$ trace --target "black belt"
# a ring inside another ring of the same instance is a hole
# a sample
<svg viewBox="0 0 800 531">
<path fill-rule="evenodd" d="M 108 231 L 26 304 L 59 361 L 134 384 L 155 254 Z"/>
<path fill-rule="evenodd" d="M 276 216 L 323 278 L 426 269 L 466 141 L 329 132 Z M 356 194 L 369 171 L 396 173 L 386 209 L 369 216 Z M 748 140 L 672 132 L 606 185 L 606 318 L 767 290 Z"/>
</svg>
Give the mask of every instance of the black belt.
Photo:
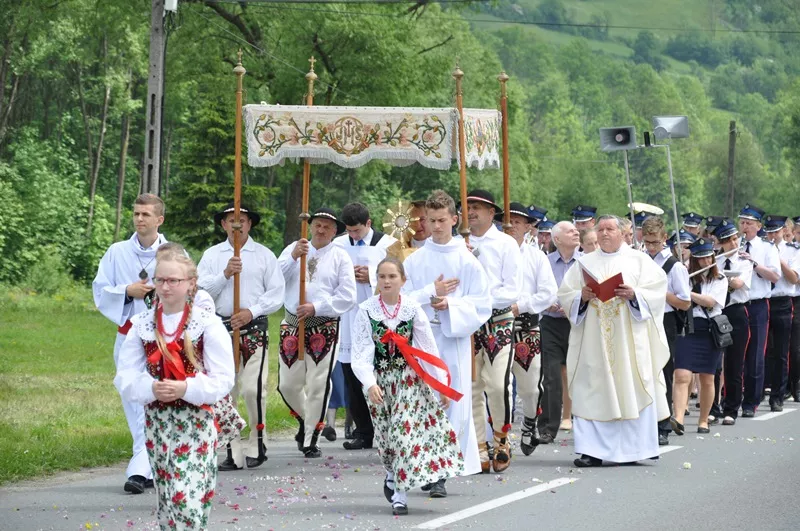
<svg viewBox="0 0 800 531">
<path fill-rule="evenodd" d="M 516 318 L 515 323 L 515 327 L 520 329 L 531 330 L 539 326 L 539 315 L 535 313 L 522 313 Z"/>
<path fill-rule="evenodd" d="M 253 330 L 257 330 L 266 333 L 268 329 L 268 315 L 263 315 L 252 319 L 249 323 L 239 328 L 240 332 L 244 333 Z M 229 332 L 232 331 L 231 322 L 231 317 L 227 317 L 217 314 L 221 318 L 223 323 Z"/>
<path fill-rule="evenodd" d="M 744 303 L 746 306 L 750 306 L 752 304 L 760 302 L 764 302 L 768 299 L 764 298 L 760 298 L 758 299 L 754 299 Z"/>
<path fill-rule="evenodd" d="M 502 309 L 493 309 L 492 312 L 492 319 L 496 317 L 504 315 L 511 312 L 512 310 L 510 306 Z"/>
<path fill-rule="evenodd" d="M 339 317 L 315 316 L 311 317 L 306 317 L 304 320 L 307 327 L 319 326 L 334 321 L 339 322 Z M 290 311 L 285 311 L 284 319 L 290 326 L 297 327 L 299 326 L 299 320 L 296 314 L 292 314 Z"/>
<path fill-rule="evenodd" d="M 774 296 L 770 298 L 772 301 L 781 302 L 786 302 L 792 299 L 792 297 L 788 296 Z"/>
</svg>

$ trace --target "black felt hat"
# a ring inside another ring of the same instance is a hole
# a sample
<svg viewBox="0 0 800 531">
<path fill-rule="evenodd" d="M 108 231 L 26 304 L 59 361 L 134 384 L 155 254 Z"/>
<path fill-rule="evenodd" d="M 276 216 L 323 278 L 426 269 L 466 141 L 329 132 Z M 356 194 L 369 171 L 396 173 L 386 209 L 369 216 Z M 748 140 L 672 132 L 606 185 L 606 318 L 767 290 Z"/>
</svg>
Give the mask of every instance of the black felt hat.
<svg viewBox="0 0 800 531">
<path fill-rule="evenodd" d="M 335 213 L 332 209 L 325 207 L 321 207 L 315 211 L 313 215 L 309 219 L 309 224 L 316 218 L 327 219 L 331 220 L 335 222 L 337 227 L 337 235 L 344 233 L 346 230 L 346 226 L 343 222 L 339 220 Z"/>
<path fill-rule="evenodd" d="M 504 212 L 502 208 L 498 205 L 495 202 L 493 194 L 485 190 L 476 189 L 469 192 L 467 198 L 467 203 L 472 202 L 481 202 L 487 204 L 495 209 L 495 215 L 502 215 Z M 461 204 L 460 201 L 457 205 L 457 209 L 461 209 Z"/>
<path fill-rule="evenodd" d="M 254 227 L 260 223 L 261 218 L 258 213 L 242 204 L 240 206 L 240 212 L 247 214 L 251 222 L 251 226 Z M 234 204 L 231 200 L 223 210 L 214 214 L 214 220 L 215 224 L 221 224 L 222 220 L 230 213 L 234 213 Z"/>
</svg>

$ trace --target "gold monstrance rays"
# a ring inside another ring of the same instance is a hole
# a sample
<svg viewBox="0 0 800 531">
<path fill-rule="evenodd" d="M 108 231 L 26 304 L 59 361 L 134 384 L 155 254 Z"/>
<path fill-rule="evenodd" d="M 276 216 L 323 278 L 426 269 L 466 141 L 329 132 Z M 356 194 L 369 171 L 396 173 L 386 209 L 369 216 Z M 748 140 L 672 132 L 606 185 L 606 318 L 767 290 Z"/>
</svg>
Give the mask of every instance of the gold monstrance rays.
<svg viewBox="0 0 800 531">
<path fill-rule="evenodd" d="M 411 223 L 419 221 L 420 217 L 412 217 L 412 212 L 413 208 L 410 203 L 398 199 L 397 206 L 397 213 L 391 208 L 387 208 L 384 218 L 383 228 L 386 232 L 399 241 L 402 249 L 407 247 L 407 239 L 406 234 L 413 236 L 416 232 L 411 227 Z"/>
</svg>

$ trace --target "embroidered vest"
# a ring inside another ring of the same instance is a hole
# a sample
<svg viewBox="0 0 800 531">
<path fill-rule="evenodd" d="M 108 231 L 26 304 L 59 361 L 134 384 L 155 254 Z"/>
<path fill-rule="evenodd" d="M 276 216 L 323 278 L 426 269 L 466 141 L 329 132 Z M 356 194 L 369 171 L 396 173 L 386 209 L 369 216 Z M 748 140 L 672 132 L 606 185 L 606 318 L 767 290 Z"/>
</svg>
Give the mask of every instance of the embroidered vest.
<svg viewBox="0 0 800 531">
<path fill-rule="evenodd" d="M 386 367 L 387 370 L 395 368 L 400 369 L 404 368 L 407 364 L 402 354 L 394 348 L 394 345 L 382 343 L 381 339 L 389 329 L 383 322 L 370 318 L 375 346 L 375 356 L 374 365 L 377 367 Z M 410 344 L 412 340 L 413 321 L 409 320 L 399 322 L 395 331 L 398 334 L 408 339 Z"/>
</svg>

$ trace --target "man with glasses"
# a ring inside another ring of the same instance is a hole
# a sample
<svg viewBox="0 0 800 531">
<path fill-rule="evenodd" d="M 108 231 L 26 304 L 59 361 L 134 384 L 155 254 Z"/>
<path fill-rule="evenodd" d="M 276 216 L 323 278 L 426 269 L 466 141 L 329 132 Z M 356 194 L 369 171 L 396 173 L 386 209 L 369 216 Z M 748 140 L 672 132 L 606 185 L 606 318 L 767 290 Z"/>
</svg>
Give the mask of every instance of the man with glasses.
<svg viewBox="0 0 800 531">
<path fill-rule="evenodd" d="M 687 268 L 673 253 L 669 248 L 665 248 L 666 234 L 664 223 L 661 218 L 654 216 L 649 216 L 642 223 L 642 241 L 646 252 L 664 271 L 667 275 L 667 290 L 663 321 L 666 336 L 670 354 L 670 358 L 663 370 L 666 386 L 666 394 L 669 410 L 672 415 L 672 402 L 673 364 L 675 352 L 679 318 L 675 310 L 686 311 L 691 307 L 691 290 Z M 668 435 L 671 430 L 669 419 L 660 420 L 658 425 L 659 439 L 659 445 L 663 446 L 669 444 Z"/>
</svg>

